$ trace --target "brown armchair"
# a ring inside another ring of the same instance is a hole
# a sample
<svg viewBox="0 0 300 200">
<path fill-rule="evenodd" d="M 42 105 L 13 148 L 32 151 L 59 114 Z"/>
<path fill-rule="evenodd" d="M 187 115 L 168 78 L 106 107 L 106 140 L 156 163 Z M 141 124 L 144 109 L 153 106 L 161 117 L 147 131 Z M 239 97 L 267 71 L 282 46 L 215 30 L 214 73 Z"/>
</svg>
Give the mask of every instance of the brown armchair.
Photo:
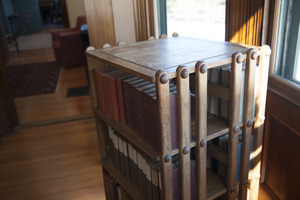
<svg viewBox="0 0 300 200">
<path fill-rule="evenodd" d="M 81 28 L 82 25 L 87 24 L 86 18 L 85 16 L 81 16 L 77 18 L 77 23 L 76 28 L 67 28 L 51 31 L 52 37 L 52 44 L 54 49 L 56 61 L 58 63 L 63 67 L 66 68 L 72 68 L 82 66 L 86 64 L 86 59 L 84 53 L 85 50 L 83 46 L 82 39 L 80 32 Z"/>
</svg>

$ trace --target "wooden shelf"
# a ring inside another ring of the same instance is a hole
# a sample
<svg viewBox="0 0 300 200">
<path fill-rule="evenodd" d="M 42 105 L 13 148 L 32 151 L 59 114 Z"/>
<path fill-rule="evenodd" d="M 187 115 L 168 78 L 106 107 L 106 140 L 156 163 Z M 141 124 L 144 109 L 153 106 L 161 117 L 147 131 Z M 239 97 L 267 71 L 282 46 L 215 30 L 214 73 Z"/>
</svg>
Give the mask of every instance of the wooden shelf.
<svg viewBox="0 0 300 200">
<path fill-rule="evenodd" d="M 123 188 L 128 192 L 130 196 L 137 200 L 143 200 L 144 198 L 137 187 L 125 177 L 119 172 L 113 163 L 110 159 L 102 159 L 101 162 L 102 165 L 109 173 L 121 186 Z"/>
<path fill-rule="evenodd" d="M 229 131 L 229 129 L 226 123 L 219 119 L 215 116 L 214 115 L 210 115 L 207 120 L 207 141 L 209 141 L 213 139 L 228 133 Z M 191 127 L 191 133 L 195 133 L 196 131 L 196 127 L 194 122 Z M 192 148 L 196 146 L 196 141 L 192 141 L 189 146 Z M 172 155 L 175 155 L 179 153 L 179 151 L 180 150 L 176 149 L 172 151 Z"/>
<path fill-rule="evenodd" d="M 112 127 L 112 128 L 118 132 L 128 140 L 135 145 L 145 153 L 149 156 L 156 161 L 160 161 L 160 157 L 158 153 L 153 149 L 151 145 L 150 145 L 142 139 L 139 136 L 136 131 L 135 131 L 129 127 L 125 124 L 120 122 L 117 122 L 110 117 L 108 116 L 104 113 L 98 108 L 95 108 L 94 111 L 96 115 L 100 118 L 107 124 Z"/>
<path fill-rule="evenodd" d="M 225 186 L 225 181 L 219 176 L 215 174 L 212 170 L 208 169 L 207 170 L 207 199 L 210 200 L 214 199 L 226 193 L 227 191 L 226 187 Z"/>
<path fill-rule="evenodd" d="M 118 122 L 117 122 L 110 117 L 103 113 L 99 108 L 95 108 L 94 110 L 95 114 L 99 117 L 115 130 L 117 131 L 132 143 L 134 144 L 149 156 L 156 161 L 160 161 L 160 157 L 159 154 L 153 149 L 154 148 L 138 136 L 137 132 L 132 129 L 125 124 Z M 223 121 L 219 119 L 215 116 L 212 115 L 208 117 L 207 124 L 207 139 L 208 141 L 220 136 L 228 133 L 229 129 L 227 125 Z M 190 149 L 196 146 L 196 141 L 192 141 L 190 145 Z M 176 149 L 172 151 L 172 155 L 175 155 L 179 153 L 179 149 Z M 196 129 L 195 125 L 193 122 L 191 132 L 195 133 Z"/>
<path fill-rule="evenodd" d="M 113 163 L 110 159 L 102 159 L 101 162 L 102 165 L 109 173 L 134 199 L 138 199 L 140 200 L 144 199 L 143 195 L 140 193 L 138 188 L 131 182 L 119 172 Z M 212 170 L 208 169 L 207 170 L 207 199 L 210 200 L 214 199 L 226 193 L 226 188 L 224 182 L 221 177 L 215 174 Z"/>
</svg>

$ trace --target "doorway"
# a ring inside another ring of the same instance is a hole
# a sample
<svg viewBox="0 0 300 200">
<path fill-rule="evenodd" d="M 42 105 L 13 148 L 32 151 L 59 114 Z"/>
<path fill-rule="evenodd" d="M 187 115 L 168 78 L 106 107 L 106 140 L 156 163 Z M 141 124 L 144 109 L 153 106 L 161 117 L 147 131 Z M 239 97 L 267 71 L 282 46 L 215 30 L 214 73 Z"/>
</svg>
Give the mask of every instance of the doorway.
<svg viewBox="0 0 300 200">
<path fill-rule="evenodd" d="M 67 97 L 68 88 L 73 88 L 87 86 L 88 84 L 84 66 L 71 69 L 67 69 L 61 68 L 56 78 L 57 80 L 54 90 L 50 93 L 45 93 L 34 95 L 15 96 L 14 98 L 20 123 L 22 127 L 32 126 L 52 123 L 68 121 L 76 119 L 82 119 L 92 117 L 92 107 L 89 94 L 80 94 Z M 26 37 L 23 41 L 28 43 L 28 48 L 24 49 L 21 48 L 19 52 L 15 49 L 9 50 L 9 59 L 5 67 L 7 69 L 18 68 L 22 71 L 30 65 L 35 65 L 35 68 L 41 68 L 50 63 L 55 63 L 55 57 L 52 45 L 50 31 L 57 28 L 68 27 L 70 23 L 65 20 L 68 14 L 63 11 L 67 11 L 66 0 L 54 1 L 56 0 L 41 1 L 32 0 L 30 4 L 36 4 L 37 10 L 42 5 L 44 11 L 40 13 L 40 19 L 43 25 L 43 29 L 33 34 L 27 34 L 21 36 Z M 50 35 L 50 45 L 43 47 L 36 47 L 35 49 L 33 43 L 44 42 L 49 39 L 38 39 L 40 35 L 46 34 Z M 36 77 L 41 75 L 41 73 L 45 73 L 44 70 L 38 69 L 42 72 L 37 72 L 35 78 L 30 78 L 23 82 L 23 86 L 29 82 L 33 82 L 34 86 L 40 86 L 44 84 L 36 79 Z M 12 10 L 15 12 L 19 11 L 15 4 L 15 0 L 10 0 Z M 57 9 L 55 15 L 53 11 L 50 15 L 49 9 Z M 51 76 L 51 72 L 46 73 L 45 77 Z M 3 0 L 0 2 L 3 6 Z M 48 2 L 50 4 L 42 4 Z M 48 11 L 44 10 L 48 7 Z M 34 42 L 27 42 L 30 40 Z"/>
</svg>

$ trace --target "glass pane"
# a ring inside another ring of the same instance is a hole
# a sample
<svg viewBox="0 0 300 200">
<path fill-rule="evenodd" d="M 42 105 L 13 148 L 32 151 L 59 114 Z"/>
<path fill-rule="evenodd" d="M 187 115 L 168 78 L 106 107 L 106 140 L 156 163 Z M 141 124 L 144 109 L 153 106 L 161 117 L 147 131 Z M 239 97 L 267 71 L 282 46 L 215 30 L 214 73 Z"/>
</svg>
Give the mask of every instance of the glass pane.
<svg viewBox="0 0 300 200">
<path fill-rule="evenodd" d="M 300 26 L 299 22 L 300 18 L 300 0 L 288 0 L 281 2 L 281 9 L 279 23 L 279 27 L 277 39 L 277 47 L 275 67 L 275 74 L 291 81 L 295 82 L 300 83 L 300 49 L 299 51 L 300 45 Z"/>
<path fill-rule="evenodd" d="M 173 32 L 177 32 L 180 36 L 184 36 L 195 37 L 206 39 L 224 41 L 225 39 L 225 18 L 226 4 L 226 0 L 167 0 L 167 27 L 168 33 L 170 36 Z"/>
<path fill-rule="evenodd" d="M 295 60 L 295 66 L 293 76 L 293 80 L 294 80 L 299 83 L 300 83 L 300 24 L 299 26 L 298 35 L 297 46 Z"/>
</svg>

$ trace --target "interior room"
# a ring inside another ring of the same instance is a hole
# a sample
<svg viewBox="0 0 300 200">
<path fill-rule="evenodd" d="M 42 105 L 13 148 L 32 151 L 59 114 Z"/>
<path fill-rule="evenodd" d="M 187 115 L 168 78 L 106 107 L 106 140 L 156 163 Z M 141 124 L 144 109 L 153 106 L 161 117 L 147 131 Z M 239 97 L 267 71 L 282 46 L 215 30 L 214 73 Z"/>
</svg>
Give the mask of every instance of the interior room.
<svg viewBox="0 0 300 200">
<path fill-rule="evenodd" d="M 24 0 L 0 0 L 0 38 L 1 42 L 0 79 L 0 199 L 109 199 L 114 200 L 149 199 L 298 199 L 300 195 L 298 188 L 300 161 L 300 44 L 300 2 L 296 0 L 186 0 Z"/>
</svg>

